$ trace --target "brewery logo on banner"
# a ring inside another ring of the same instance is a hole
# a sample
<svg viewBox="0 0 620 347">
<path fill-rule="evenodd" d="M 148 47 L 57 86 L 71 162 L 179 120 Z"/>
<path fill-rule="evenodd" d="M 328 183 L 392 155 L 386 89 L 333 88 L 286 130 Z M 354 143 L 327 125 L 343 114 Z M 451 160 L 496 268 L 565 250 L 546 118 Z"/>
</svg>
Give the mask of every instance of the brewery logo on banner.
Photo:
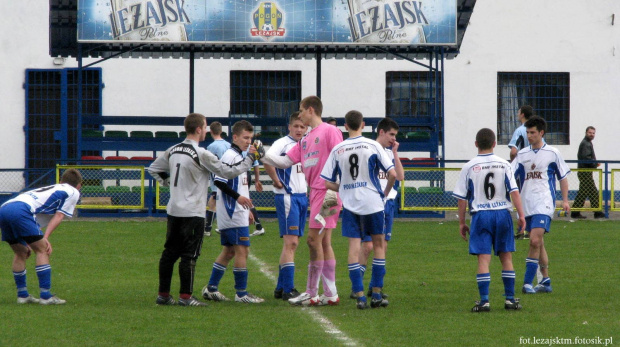
<svg viewBox="0 0 620 347">
<path fill-rule="evenodd" d="M 112 34 L 115 40 L 146 41 L 187 41 L 187 34 L 184 25 L 192 23 L 184 8 L 185 0 L 109 0 L 111 7 L 110 19 Z"/>
<path fill-rule="evenodd" d="M 255 27 L 250 30 L 252 37 L 261 37 L 268 41 L 276 37 L 283 37 L 285 34 L 285 30 L 282 26 L 283 20 L 283 14 L 277 7 L 275 2 L 261 2 L 252 15 L 252 20 Z"/>
</svg>

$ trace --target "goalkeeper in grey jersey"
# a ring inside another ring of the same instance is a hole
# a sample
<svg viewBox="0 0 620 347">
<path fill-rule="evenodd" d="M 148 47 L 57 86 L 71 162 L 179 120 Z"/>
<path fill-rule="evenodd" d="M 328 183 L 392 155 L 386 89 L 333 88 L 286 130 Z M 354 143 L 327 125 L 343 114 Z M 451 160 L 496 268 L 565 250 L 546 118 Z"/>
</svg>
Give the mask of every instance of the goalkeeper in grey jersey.
<svg viewBox="0 0 620 347">
<path fill-rule="evenodd" d="M 170 197 L 167 207 L 167 229 L 166 240 L 159 265 L 159 293 L 156 303 L 162 305 L 170 305 L 176 303 L 170 295 L 170 288 L 174 265 L 179 258 L 180 293 L 179 306 L 197 306 L 206 305 L 192 296 L 195 265 L 201 249 L 205 218 L 205 211 L 208 195 L 208 190 L 211 173 L 226 178 L 233 178 L 249 170 L 254 162 L 262 157 L 264 150 L 260 144 L 258 150 L 252 146 L 247 157 L 242 161 L 234 165 L 223 164 L 215 155 L 200 147 L 199 142 L 204 140 L 207 133 L 207 124 L 206 119 L 202 114 L 192 113 L 185 118 L 184 125 L 187 135 L 185 141 L 169 148 L 150 165 L 148 171 L 161 185 L 170 186 Z"/>
</svg>

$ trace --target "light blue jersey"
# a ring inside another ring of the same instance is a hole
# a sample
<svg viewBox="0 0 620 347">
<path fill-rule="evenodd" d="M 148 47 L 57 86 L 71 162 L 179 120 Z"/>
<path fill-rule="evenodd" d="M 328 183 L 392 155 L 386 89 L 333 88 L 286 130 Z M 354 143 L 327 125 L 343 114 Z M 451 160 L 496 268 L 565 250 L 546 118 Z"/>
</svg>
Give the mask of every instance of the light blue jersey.
<svg viewBox="0 0 620 347">
<path fill-rule="evenodd" d="M 207 146 L 207 150 L 214 154 L 220 159 L 221 159 L 224 153 L 231 147 L 230 143 L 223 139 L 218 139 L 213 142 Z M 210 186 L 211 192 L 215 192 L 216 188 L 214 184 L 214 177 L 212 174 L 211 180 L 211 184 Z"/>
</svg>

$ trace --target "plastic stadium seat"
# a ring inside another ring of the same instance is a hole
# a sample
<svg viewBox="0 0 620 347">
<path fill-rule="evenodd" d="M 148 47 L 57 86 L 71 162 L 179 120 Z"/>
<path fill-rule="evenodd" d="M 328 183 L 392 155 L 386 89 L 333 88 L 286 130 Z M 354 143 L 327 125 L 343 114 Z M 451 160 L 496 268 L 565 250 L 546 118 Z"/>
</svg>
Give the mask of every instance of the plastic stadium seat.
<svg viewBox="0 0 620 347">
<path fill-rule="evenodd" d="M 406 137 L 406 135 L 404 133 L 400 132 L 398 132 L 396 136 L 397 139 L 405 139 Z"/>
<path fill-rule="evenodd" d="M 418 192 L 418 189 L 415 187 L 404 187 L 405 193 L 406 194 L 414 194 Z"/>
<path fill-rule="evenodd" d="M 418 190 L 419 193 L 434 194 L 442 194 L 443 192 L 442 188 L 438 187 L 419 187 Z"/>
<path fill-rule="evenodd" d="M 110 161 L 124 161 L 129 160 L 129 158 L 125 156 L 109 156 L 105 158 L 105 160 Z"/>
<path fill-rule="evenodd" d="M 135 138 L 133 137 L 142 138 L 153 138 L 153 133 L 150 131 L 131 131 L 130 133 L 130 137 Z"/>
<path fill-rule="evenodd" d="M 105 133 L 105 137 L 112 137 L 123 138 L 127 138 L 128 136 L 128 135 L 127 131 L 106 131 Z"/>
<path fill-rule="evenodd" d="M 187 137 L 187 135 L 186 131 L 181 131 L 179 134 L 179 138 L 183 138 L 183 139 Z M 210 133 L 209 134 L 210 136 Z"/>
<path fill-rule="evenodd" d="M 96 186 L 84 185 L 86 186 L 82 186 L 80 190 L 81 194 L 100 194 L 105 193 L 105 188 L 102 186 Z"/>
<path fill-rule="evenodd" d="M 364 132 L 363 131 L 362 136 L 370 139 L 374 139 L 375 137 L 372 132 Z"/>
<path fill-rule="evenodd" d="M 101 160 L 101 161 L 105 159 L 101 156 L 83 156 L 82 155 L 81 160 Z"/>
<path fill-rule="evenodd" d="M 421 140 L 430 140 L 430 133 L 426 131 L 415 131 L 413 132 L 409 132 L 407 133 L 407 137 L 408 139 Z"/>
<path fill-rule="evenodd" d="M 131 188 L 127 186 L 110 186 L 106 187 L 106 192 L 111 193 L 127 193 L 131 192 Z"/>
<path fill-rule="evenodd" d="M 222 132 L 221 135 L 222 138 L 226 138 L 227 137 L 227 133 L 226 132 Z"/>
<path fill-rule="evenodd" d="M 159 186 L 159 192 L 162 193 L 168 193 L 170 192 L 170 188 L 168 187 L 163 186 Z"/>
<path fill-rule="evenodd" d="M 411 161 L 414 166 L 428 166 L 432 167 L 437 166 L 437 161 L 433 158 L 412 158 Z"/>
<path fill-rule="evenodd" d="M 155 158 L 148 156 L 134 156 L 130 158 L 130 160 L 143 161 L 153 161 Z"/>
<path fill-rule="evenodd" d="M 88 129 L 83 129 L 82 132 L 82 137 L 87 137 L 102 138 L 103 136 L 103 131 Z"/>
<path fill-rule="evenodd" d="M 156 131 L 155 134 L 155 138 L 178 138 L 178 133 L 174 131 Z"/>
<path fill-rule="evenodd" d="M 143 186 L 135 186 L 131 187 L 131 192 L 134 193 L 140 193 L 141 191 L 141 187 Z M 148 186 L 147 184 L 144 188 L 145 192 L 148 191 Z"/>
</svg>

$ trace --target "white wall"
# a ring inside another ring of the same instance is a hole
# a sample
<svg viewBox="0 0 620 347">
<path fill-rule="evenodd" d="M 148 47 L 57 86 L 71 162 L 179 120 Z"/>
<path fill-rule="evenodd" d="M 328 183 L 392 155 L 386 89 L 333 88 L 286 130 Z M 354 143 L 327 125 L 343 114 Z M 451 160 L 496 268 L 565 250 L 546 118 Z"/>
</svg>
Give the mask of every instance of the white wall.
<svg viewBox="0 0 620 347">
<path fill-rule="evenodd" d="M 598 129 L 595 147 L 599 159 L 620 160 L 614 140 L 620 133 L 620 122 L 616 121 L 620 106 L 620 19 L 611 25 L 611 15 L 620 16 L 620 0 L 583 1 L 579 0 L 478 0 L 459 55 L 445 64 L 445 91 L 446 159 L 468 159 L 476 154 L 473 140 L 478 129 L 485 126 L 496 130 L 497 104 L 497 72 L 570 72 L 571 145 L 558 146 L 567 159 L 574 159 L 586 126 L 593 125 Z M 0 1 L 0 13 L 12 13 L 0 22 L 1 101 L 0 114 L 3 124 L 0 131 L 0 165 L 4 168 L 24 168 L 24 77 L 26 68 L 56 68 L 48 54 L 48 2 L 37 0 L 15 1 Z M 189 61 L 175 59 L 113 59 L 97 65 L 103 69 L 103 115 L 183 116 L 188 112 Z M 404 61 L 382 60 L 330 60 L 322 62 L 322 95 L 326 116 L 343 116 L 349 109 L 357 109 L 368 116 L 383 116 L 385 111 L 385 71 L 420 70 L 420 66 Z M 195 110 L 209 116 L 226 116 L 229 108 L 229 71 L 238 69 L 259 70 L 302 70 L 303 96 L 316 94 L 315 60 L 232 60 L 202 59 L 196 61 L 196 81 Z M 495 152 L 508 159 L 508 148 L 502 145 Z M 68 59 L 64 67 L 77 67 L 76 59 Z M 23 23 L 25 17 L 31 22 Z"/>
</svg>

